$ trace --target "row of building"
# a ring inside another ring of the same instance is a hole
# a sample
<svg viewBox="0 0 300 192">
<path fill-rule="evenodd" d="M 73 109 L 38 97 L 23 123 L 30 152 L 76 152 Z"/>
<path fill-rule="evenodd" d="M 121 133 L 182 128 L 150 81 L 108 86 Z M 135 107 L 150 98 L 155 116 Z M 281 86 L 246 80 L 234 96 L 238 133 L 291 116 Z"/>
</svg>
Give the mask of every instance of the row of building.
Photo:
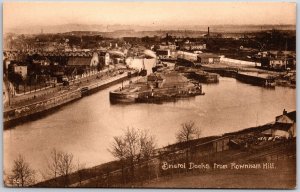
<svg viewBox="0 0 300 192">
<path fill-rule="evenodd" d="M 27 75 L 32 72 L 29 70 L 40 70 L 47 69 L 52 70 L 50 74 L 59 75 L 64 75 L 68 68 L 75 68 L 90 69 L 101 68 L 108 65 L 112 63 L 118 63 L 124 61 L 124 59 L 121 54 L 119 54 L 116 52 L 101 51 L 85 52 L 31 52 L 25 53 L 24 58 L 20 58 L 20 55 L 24 54 L 17 51 L 8 51 L 4 53 L 4 74 L 11 72 L 21 75 L 23 79 L 26 79 Z M 41 71 L 35 71 L 34 74 L 39 74 Z"/>
<path fill-rule="evenodd" d="M 295 52 L 287 51 L 266 51 L 264 52 L 260 52 L 257 54 L 261 61 L 261 66 L 265 68 L 278 69 L 296 69 L 296 54 Z"/>
<path fill-rule="evenodd" d="M 213 64 L 220 63 L 220 58 L 222 57 L 216 54 L 210 53 L 194 53 L 182 51 L 178 51 L 177 54 L 177 59 L 183 62 L 191 62 L 197 65 L 198 64 Z"/>
</svg>

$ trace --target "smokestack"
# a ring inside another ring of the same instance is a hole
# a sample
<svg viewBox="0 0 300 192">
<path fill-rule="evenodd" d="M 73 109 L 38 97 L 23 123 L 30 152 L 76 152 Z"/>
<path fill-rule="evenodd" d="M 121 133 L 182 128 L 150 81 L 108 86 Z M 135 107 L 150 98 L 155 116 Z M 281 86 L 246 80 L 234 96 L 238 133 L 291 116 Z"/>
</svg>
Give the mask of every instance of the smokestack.
<svg viewBox="0 0 300 192">
<path fill-rule="evenodd" d="M 167 32 L 166 35 L 166 45 L 168 45 L 169 36 Z"/>
<path fill-rule="evenodd" d="M 208 37 L 210 35 L 210 31 L 208 26 Z"/>
</svg>

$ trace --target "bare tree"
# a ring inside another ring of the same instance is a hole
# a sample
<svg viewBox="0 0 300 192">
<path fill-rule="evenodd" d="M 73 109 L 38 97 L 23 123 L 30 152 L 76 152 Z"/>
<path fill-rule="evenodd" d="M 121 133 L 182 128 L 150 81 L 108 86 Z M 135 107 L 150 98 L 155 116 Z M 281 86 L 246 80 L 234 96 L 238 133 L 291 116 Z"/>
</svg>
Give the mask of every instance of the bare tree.
<svg viewBox="0 0 300 192">
<path fill-rule="evenodd" d="M 79 182 L 79 186 L 81 186 L 84 174 L 85 164 L 81 164 L 79 161 L 79 160 L 78 158 L 76 168 L 76 172 L 78 176 Z"/>
<path fill-rule="evenodd" d="M 139 129 L 131 128 L 127 128 L 124 132 L 124 136 L 114 137 L 114 141 L 111 148 L 109 150 L 114 156 L 120 160 L 122 168 L 122 177 L 124 177 L 124 166 L 125 168 L 127 161 L 129 164 L 132 181 L 133 180 L 135 179 L 135 164 L 137 163 L 139 164 L 141 160 L 146 160 L 146 161 L 150 159 L 154 152 L 155 146 L 155 141 L 154 137 L 150 135 L 148 131 L 140 131 Z"/>
<path fill-rule="evenodd" d="M 12 173 L 11 178 L 12 183 L 10 183 L 14 186 L 23 187 L 28 186 L 34 184 L 35 180 L 35 172 L 34 170 L 30 168 L 29 163 L 26 162 L 24 157 L 23 156 L 19 154 L 16 160 L 14 160 L 14 165 L 12 169 Z"/>
<path fill-rule="evenodd" d="M 190 122 L 186 122 L 181 125 L 181 128 L 176 135 L 177 141 L 180 142 L 187 142 L 194 139 L 199 138 L 201 133 L 199 129 L 195 127 L 195 123 L 192 121 L 188 121 Z"/>
<path fill-rule="evenodd" d="M 140 148 L 141 146 L 140 152 L 141 158 L 146 161 L 146 175 L 148 175 L 148 179 L 150 179 L 149 161 L 154 154 L 156 145 L 155 142 L 155 137 L 149 134 L 149 131 L 142 131 L 140 135 Z"/>
<path fill-rule="evenodd" d="M 126 183 L 124 173 L 124 168 L 126 164 L 126 143 L 124 139 L 124 137 L 120 136 L 116 136 L 115 138 L 114 136 L 114 141 L 111 147 L 111 149 L 109 149 L 110 153 L 112 153 L 112 155 L 120 160 L 122 173 L 122 181 Z"/>
<path fill-rule="evenodd" d="M 48 159 L 47 160 L 47 170 L 46 168 L 45 172 L 41 172 L 42 176 L 43 176 L 44 180 L 52 179 L 54 180 L 54 184 L 57 185 L 57 177 L 60 176 L 59 171 L 59 163 L 61 160 L 62 154 L 63 153 L 57 150 L 58 149 L 53 148 L 50 153 L 50 155 Z"/>
<path fill-rule="evenodd" d="M 65 187 L 69 185 L 69 175 L 73 170 L 74 167 L 73 162 L 73 154 L 71 153 L 61 152 L 59 156 L 58 168 L 58 172 L 60 176 L 63 176 L 64 180 L 64 185 Z"/>
<path fill-rule="evenodd" d="M 186 122 L 181 125 L 181 128 L 176 135 L 178 143 L 179 142 L 186 142 L 188 145 L 189 146 L 185 149 L 186 153 L 186 163 L 188 163 L 189 159 L 189 155 L 191 147 L 191 143 L 189 141 L 194 139 L 199 138 L 201 133 L 199 129 L 195 127 L 195 123 L 192 121 L 188 121 L 190 122 Z"/>
<path fill-rule="evenodd" d="M 5 170 L 3 170 L 3 178 L 4 186 L 8 187 L 9 186 L 11 185 L 10 176 L 10 174 L 9 176 Z"/>
<path fill-rule="evenodd" d="M 47 176 L 54 179 L 54 184 L 57 185 L 62 185 L 60 184 L 59 184 L 57 178 L 61 176 L 63 178 L 63 182 L 64 186 L 68 186 L 69 182 L 69 175 L 73 170 L 75 167 L 73 161 L 73 154 L 60 151 L 54 149 L 53 148 L 50 154 L 50 158 L 48 159 Z"/>
<path fill-rule="evenodd" d="M 153 156 L 156 145 L 155 142 L 155 137 L 152 135 L 150 135 L 148 130 L 144 131 L 143 130 L 140 134 L 140 153 L 142 158 L 146 160 L 148 160 Z"/>
<path fill-rule="evenodd" d="M 124 139 L 126 143 L 126 155 L 128 160 L 129 158 L 130 166 L 131 176 L 134 181 L 135 176 L 134 173 L 134 167 L 135 159 L 140 152 L 139 137 L 139 132 L 137 129 L 131 128 L 127 128 L 125 132 Z"/>
<path fill-rule="evenodd" d="M 54 147 L 54 149 L 52 149 L 50 157 L 50 161 L 48 163 L 48 168 L 51 175 L 51 177 L 56 178 L 58 175 L 58 167 L 60 160 L 61 156 L 61 152 L 57 151 Z"/>
</svg>

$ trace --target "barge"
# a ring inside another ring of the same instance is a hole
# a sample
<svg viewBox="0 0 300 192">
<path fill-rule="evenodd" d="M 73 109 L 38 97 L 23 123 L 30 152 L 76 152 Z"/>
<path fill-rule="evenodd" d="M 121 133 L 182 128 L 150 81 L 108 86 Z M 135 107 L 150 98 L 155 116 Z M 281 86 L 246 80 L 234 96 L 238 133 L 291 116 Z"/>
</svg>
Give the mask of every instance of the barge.
<svg viewBox="0 0 300 192">
<path fill-rule="evenodd" d="M 202 85 L 198 83 L 194 84 L 190 83 L 187 78 L 180 74 L 176 72 L 172 71 L 173 72 L 159 73 L 154 73 L 144 78 L 125 87 L 121 87 L 118 89 L 109 92 L 110 103 L 154 103 L 159 102 L 174 101 L 180 99 L 192 97 L 205 94 L 202 89 Z"/>
<path fill-rule="evenodd" d="M 276 84 L 275 82 L 275 78 L 269 75 L 265 74 L 256 73 L 252 72 L 245 73 L 241 72 L 240 72 L 236 74 L 236 79 L 242 82 L 249 83 L 249 84 L 261 86 L 271 88 L 275 88 Z"/>
<path fill-rule="evenodd" d="M 125 90 L 124 92 L 122 88 L 121 89 L 109 92 L 109 96 L 111 104 L 112 103 L 116 103 L 120 102 L 125 103 L 130 103 L 135 102 L 138 97 L 138 89 L 136 88 L 133 89 L 127 88 L 126 92 Z"/>
<path fill-rule="evenodd" d="M 219 75 L 215 73 L 211 73 L 207 72 L 197 69 L 195 69 L 187 71 L 187 77 L 191 79 L 193 79 L 201 83 L 208 83 L 206 84 L 214 83 L 218 83 L 219 81 Z"/>
</svg>

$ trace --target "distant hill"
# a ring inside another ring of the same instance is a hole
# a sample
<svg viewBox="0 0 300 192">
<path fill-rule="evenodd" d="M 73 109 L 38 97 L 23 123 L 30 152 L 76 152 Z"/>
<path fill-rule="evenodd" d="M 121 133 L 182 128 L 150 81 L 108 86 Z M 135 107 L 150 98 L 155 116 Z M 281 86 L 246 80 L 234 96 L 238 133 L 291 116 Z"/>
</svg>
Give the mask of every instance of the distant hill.
<svg viewBox="0 0 300 192">
<path fill-rule="evenodd" d="M 82 31 L 99 32 L 103 32 L 128 33 L 133 33 L 143 31 L 152 31 L 181 30 L 206 31 L 208 26 L 200 25 L 172 26 L 174 25 L 158 26 L 152 26 L 130 25 L 96 25 L 74 24 L 64 24 L 66 25 L 42 26 L 29 26 L 13 28 L 8 29 L 4 29 L 4 33 L 28 34 L 51 33 L 64 33 L 74 31 Z M 296 25 L 210 25 L 210 31 L 218 33 L 235 33 L 254 32 L 262 30 L 269 30 L 273 29 L 282 30 L 296 30 Z"/>
</svg>

